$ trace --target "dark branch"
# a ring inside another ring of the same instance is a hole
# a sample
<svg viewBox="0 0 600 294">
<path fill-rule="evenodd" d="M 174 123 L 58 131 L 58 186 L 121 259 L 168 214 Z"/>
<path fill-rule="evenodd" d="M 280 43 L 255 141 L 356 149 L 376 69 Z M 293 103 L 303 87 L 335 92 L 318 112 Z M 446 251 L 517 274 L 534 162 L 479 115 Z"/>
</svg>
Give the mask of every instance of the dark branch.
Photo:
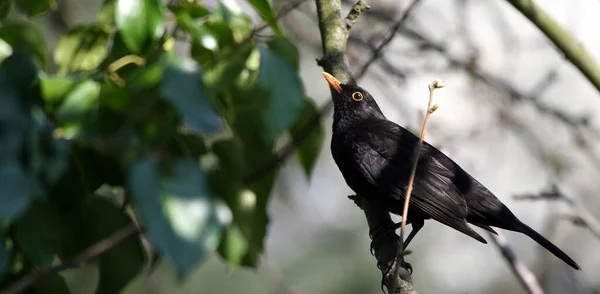
<svg viewBox="0 0 600 294">
<path fill-rule="evenodd" d="M 38 270 L 29 274 L 18 280 L 0 293 L 1 294 L 14 294 L 21 293 L 34 285 L 43 279 L 54 275 L 64 270 L 79 267 L 96 258 L 123 243 L 130 238 L 139 234 L 139 229 L 133 223 L 108 237 L 89 247 L 69 260 L 64 261 L 63 263 L 59 265 Z"/>
<path fill-rule="evenodd" d="M 373 63 L 381 56 L 383 51 L 389 44 L 393 40 L 397 33 L 400 29 L 404 28 L 406 23 L 410 16 L 412 11 L 417 7 L 421 0 L 414 0 L 401 16 L 387 32 L 384 37 L 381 43 L 373 50 L 370 58 L 361 68 L 356 75 L 357 79 L 363 76 L 366 72 L 372 63 Z"/>
</svg>

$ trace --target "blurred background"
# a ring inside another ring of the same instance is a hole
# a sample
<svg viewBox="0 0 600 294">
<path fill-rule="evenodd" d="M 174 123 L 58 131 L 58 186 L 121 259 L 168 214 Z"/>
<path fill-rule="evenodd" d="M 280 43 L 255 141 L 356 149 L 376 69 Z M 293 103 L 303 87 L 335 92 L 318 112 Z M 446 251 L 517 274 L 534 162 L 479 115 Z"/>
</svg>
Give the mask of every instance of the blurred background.
<svg viewBox="0 0 600 294">
<path fill-rule="evenodd" d="M 497 195 L 523 221 L 548 238 L 580 264 L 583 272 L 576 272 L 524 235 L 505 232 L 519 259 L 529 267 L 547 293 L 600 293 L 600 237 L 576 217 L 586 214 L 600 216 L 600 197 L 597 191 L 600 162 L 600 94 L 533 24 L 503 0 L 423 0 L 391 43 L 358 83 L 373 95 L 388 118 L 416 133 L 420 129 L 428 94 L 427 85 L 435 79 L 441 79 L 447 87 L 436 92 L 434 100 L 441 106 L 430 119 L 426 140 L 443 151 Z M 313 173 L 309 179 L 294 156 L 284 162 L 276 179 L 268 207 L 269 222 L 263 257 L 257 270 L 230 266 L 214 253 L 180 284 L 170 263 L 161 261 L 156 271 L 142 273 L 123 291 L 128 294 L 143 293 L 286 293 L 293 294 L 380 293 L 380 273 L 369 251 L 368 227 L 363 213 L 346 197 L 351 194 L 331 156 L 330 147 L 332 115 L 328 113 L 324 119 L 326 137 Z M 414 267 L 413 280 L 419 293 L 526 293 L 495 245 L 482 244 L 438 223 L 427 221 L 424 228 L 411 244 L 412 254 L 406 258 Z M 314 1 L 307 0 L 281 20 L 286 35 L 297 46 L 300 56 L 300 73 L 307 95 L 323 106 L 331 96 L 315 59 L 323 55 Z M 392 24 L 399 19 L 411 1 L 369 0 L 370 9 L 361 16 L 351 32 L 348 53 L 352 72 L 358 71 Z M 537 0 L 538 4 L 574 36 L 596 60 L 600 60 L 599 0 Z M 56 11 L 35 21 L 43 30 L 50 48 L 55 45 L 58 37 L 68 28 L 95 18 L 102 4 L 101 0 L 59 0 Z M 98 272 L 94 265 L 63 272 L 73 293 L 94 293 Z M 565 197 L 571 200 L 531 200 L 518 198 L 544 194 Z M 235 2 L 258 22 L 259 18 L 245 1 L 227 0 Z M 273 0 L 276 10 L 286 6 L 288 0 Z M 354 2 L 344 1 L 344 14 Z M 182 54 L 188 54 L 186 47 L 178 47 Z M 213 1 L 203 1 L 207 7 L 214 5 Z"/>
</svg>

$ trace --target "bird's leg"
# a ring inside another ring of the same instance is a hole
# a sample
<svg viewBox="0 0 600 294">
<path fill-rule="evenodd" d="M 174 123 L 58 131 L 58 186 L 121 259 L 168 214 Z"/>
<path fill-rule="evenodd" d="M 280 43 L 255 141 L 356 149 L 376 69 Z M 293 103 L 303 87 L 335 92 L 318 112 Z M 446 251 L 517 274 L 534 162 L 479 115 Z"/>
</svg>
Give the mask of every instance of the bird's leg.
<svg viewBox="0 0 600 294">
<path fill-rule="evenodd" d="M 414 220 L 412 223 L 412 229 L 410 233 L 406 239 L 403 244 L 403 250 L 407 250 L 406 249 L 411 241 L 422 227 L 424 226 L 424 220 Z"/>
</svg>

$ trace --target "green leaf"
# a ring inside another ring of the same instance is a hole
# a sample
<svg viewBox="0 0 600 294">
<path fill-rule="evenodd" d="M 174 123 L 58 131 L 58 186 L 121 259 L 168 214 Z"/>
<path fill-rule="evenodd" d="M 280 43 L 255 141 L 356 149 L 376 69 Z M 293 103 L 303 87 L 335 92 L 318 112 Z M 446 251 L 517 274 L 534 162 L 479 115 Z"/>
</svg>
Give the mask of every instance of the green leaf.
<svg viewBox="0 0 600 294">
<path fill-rule="evenodd" d="M 259 83 L 265 88 L 269 90 L 268 101 L 262 114 L 266 126 L 265 135 L 267 140 L 273 140 L 294 123 L 303 104 L 304 98 L 304 92 L 302 84 L 297 72 L 292 65 L 273 51 L 268 48 L 263 46 L 259 46 L 260 54 Z"/>
<path fill-rule="evenodd" d="M 229 89 L 236 81 L 236 79 L 246 67 L 246 61 L 254 48 L 253 43 L 246 43 L 239 48 L 231 57 L 218 63 L 214 68 L 204 73 L 203 77 L 206 86 L 217 92 Z"/>
<path fill-rule="evenodd" d="M 115 22 L 122 38 L 125 44 L 130 51 L 136 54 L 141 54 L 149 42 L 157 39 L 164 33 L 165 27 L 164 4 L 158 0 L 116 0 L 115 15 Z"/>
<path fill-rule="evenodd" d="M 13 47 L 13 49 L 20 49 L 32 54 L 43 67 L 47 68 L 49 63 L 47 55 L 46 43 L 43 34 L 30 22 L 14 20 L 8 20 L 10 21 L 3 22 L 0 28 L 0 39 L 2 39 Z"/>
<path fill-rule="evenodd" d="M 274 11 L 271 6 L 267 0 L 247 0 L 255 9 L 261 17 L 264 20 L 270 25 L 273 30 L 277 35 L 281 35 L 281 31 L 277 23 L 277 17 Z"/>
<path fill-rule="evenodd" d="M 182 13 L 186 13 L 193 18 L 200 18 L 206 16 L 210 14 L 210 12 L 207 8 L 197 1 L 188 2 L 186 1 L 182 1 L 172 4 L 168 4 L 168 8 L 175 14 Z"/>
<path fill-rule="evenodd" d="M 246 238 L 237 225 L 233 224 L 228 226 L 224 234 L 223 233 L 223 238 L 219 247 L 219 252 L 222 257 L 226 259 L 229 263 L 233 265 L 237 265 L 241 263 L 243 259 L 243 257 L 247 254 L 249 246 L 248 242 Z"/>
<path fill-rule="evenodd" d="M 201 134 L 205 134 L 212 133 L 221 129 L 222 123 L 219 116 L 205 91 L 200 72 L 196 70 L 191 71 L 172 65 L 166 69 L 163 81 L 160 87 L 161 95 L 177 109 L 185 125 L 195 131 Z"/>
<path fill-rule="evenodd" d="M 36 267 L 43 267 L 52 265 L 53 259 L 60 245 L 60 224 L 58 221 L 59 216 L 51 208 L 47 203 L 34 202 L 29 208 L 20 220 L 17 222 L 15 230 L 15 240 L 19 248 L 30 264 Z"/>
<path fill-rule="evenodd" d="M 108 51 L 107 45 L 110 35 L 104 28 L 98 25 L 83 25 L 72 29 L 65 35 L 60 38 L 56 46 L 54 54 L 54 58 L 61 74 L 77 71 L 86 71 L 96 69 L 102 62 L 107 55 Z"/>
<path fill-rule="evenodd" d="M 0 189 L 0 201 L 3 205 L 0 206 L 0 221 L 17 218 L 25 211 L 31 200 L 41 197 L 43 192 L 35 178 L 27 172 L 16 162 L 10 162 L 0 165 Z"/>
<path fill-rule="evenodd" d="M 32 173 L 25 169 L 21 163 L 25 142 L 31 127 L 30 113 L 24 110 L 23 105 L 31 101 L 30 89 L 36 75 L 36 69 L 26 53 L 18 50 L 0 64 L 0 113 L 0 125 L 2 129 L 0 133 L 0 201 L 0 222 L 11 221 L 21 215 L 31 200 L 42 195 L 42 191 L 38 182 Z"/>
<path fill-rule="evenodd" d="M 115 23 L 116 11 L 116 6 L 117 0 L 104 0 L 99 13 L 97 21 L 100 24 L 108 26 L 113 26 Z"/>
<path fill-rule="evenodd" d="M 289 64 L 293 65 L 295 70 L 298 71 L 299 69 L 299 54 L 297 49 L 295 45 L 285 38 L 279 37 L 280 38 L 275 38 L 267 43 L 268 47 L 274 52 L 286 60 Z"/>
<path fill-rule="evenodd" d="M 49 277 L 42 279 L 35 284 L 34 288 L 36 294 L 67 294 L 71 293 L 68 287 L 64 277 L 58 274 L 56 274 Z"/>
<path fill-rule="evenodd" d="M 29 17 L 37 15 L 45 12 L 52 9 L 52 10 L 56 8 L 56 3 L 52 0 L 15 0 L 16 6 Z"/>
<path fill-rule="evenodd" d="M 6 272 L 8 272 L 10 264 L 10 252 L 8 248 L 6 246 L 6 240 L 0 236 L 0 281 L 1 279 Z"/>
<path fill-rule="evenodd" d="M 209 194 L 208 182 L 197 161 L 181 159 L 174 162 L 166 171 L 153 161 L 143 160 L 136 163 L 131 167 L 129 175 L 128 186 L 143 218 L 148 238 L 155 248 L 173 261 L 180 274 L 184 276 L 189 273 L 198 262 L 204 258 L 207 254 L 216 250 L 222 229 L 231 219 L 231 212 L 223 205 L 219 205 Z"/>
<path fill-rule="evenodd" d="M 49 76 L 45 75 L 40 78 L 40 85 L 42 97 L 45 102 L 49 104 L 57 104 L 61 102 L 66 96 L 76 85 L 79 81 L 73 77 L 67 76 Z"/>
<path fill-rule="evenodd" d="M 120 293 L 126 285 L 140 273 L 146 264 L 146 258 L 143 246 L 140 237 L 136 236 L 111 250 L 101 256 L 98 262 L 99 272 L 100 277 L 96 293 Z M 106 198 L 95 197 L 85 212 L 86 219 L 85 221 L 89 244 L 94 244 L 112 235 L 117 231 L 122 229 L 132 223 L 130 217 Z"/>
<path fill-rule="evenodd" d="M 98 115 L 93 111 L 98 108 L 98 99 L 100 91 L 100 86 L 97 82 L 90 80 L 86 80 L 78 85 L 68 94 L 63 103 L 58 108 L 56 112 L 56 119 L 60 127 L 63 127 L 63 133 L 66 138 L 70 138 L 83 132 L 86 125 L 88 123 Z"/>
<path fill-rule="evenodd" d="M 322 124 L 319 120 L 315 123 L 317 124 L 307 136 L 305 128 L 308 124 L 313 123 L 312 121 L 318 113 L 318 110 L 314 103 L 310 98 L 306 98 L 302 109 L 294 125 L 289 129 L 293 139 L 297 141 L 303 139 L 302 143 L 296 146 L 296 152 L 299 160 L 304 169 L 306 176 L 310 177 L 313 168 L 324 142 L 325 136 L 325 132 Z"/>
<path fill-rule="evenodd" d="M 0 20 L 4 20 L 9 14 L 12 6 L 12 1 L 10 0 L 0 0 Z"/>
</svg>

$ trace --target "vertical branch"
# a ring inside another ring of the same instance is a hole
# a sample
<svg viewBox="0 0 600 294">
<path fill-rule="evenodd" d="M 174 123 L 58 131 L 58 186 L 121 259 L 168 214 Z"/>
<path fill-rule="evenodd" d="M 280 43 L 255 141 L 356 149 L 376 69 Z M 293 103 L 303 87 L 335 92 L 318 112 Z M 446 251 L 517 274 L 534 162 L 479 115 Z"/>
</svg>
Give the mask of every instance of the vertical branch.
<svg viewBox="0 0 600 294">
<path fill-rule="evenodd" d="M 342 17 L 341 0 L 315 0 L 317 8 L 319 27 L 321 34 L 323 53 L 323 57 L 317 60 L 317 63 L 343 83 L 354 83 L 349 70 L 349 65 L 346 50 L 350 29 L 362 11 L 369 8 L 363 0 L 358 0 L 346 18 Z M 372 246 L 379 267 L 382 272 L 382 286 L 386 286 L 388 290 L 395 289 L 389 293 L 416 294 L 408 268 L 393 271 L 400 265 L 406 265 L 402 256 L 396 258 L 401 243 L 397 235 L 392 231 L 379 236 L 373 241 Z M 384 230 L 395 225 L 385 208 L 360 196 L 351 197 L 364 212 L 371 232 Z"/>
<path fill-rule="evenodd" d="M 343 83 L 347 83 L 351 78 L 349 72 L 349 63 L 346 54 L 347 43 L 349 32 L 342 16 L 340 0 L 316 0 L 319 28 L 321 33 L 322 47 L 324 56 L 316 61 L 326 71 L 333 75 Z"/>
</svg>

